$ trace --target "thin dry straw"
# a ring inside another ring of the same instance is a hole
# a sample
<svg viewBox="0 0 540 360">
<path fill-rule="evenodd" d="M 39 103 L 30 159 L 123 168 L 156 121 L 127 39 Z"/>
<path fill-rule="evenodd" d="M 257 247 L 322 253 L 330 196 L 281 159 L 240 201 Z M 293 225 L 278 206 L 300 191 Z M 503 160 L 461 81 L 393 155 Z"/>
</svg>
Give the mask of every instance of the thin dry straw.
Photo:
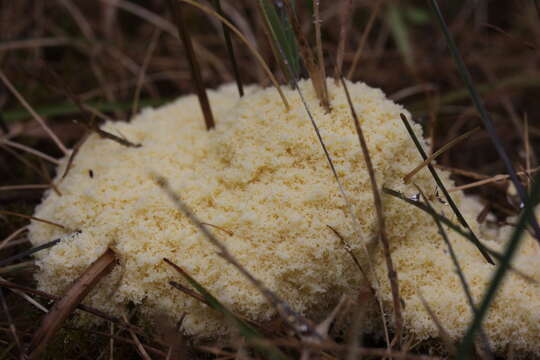
<svg viewBox="0 0 540 360">
<path fill-rule="evenodd" d="M 206 129 L 209 130 L 215 127 L 215 123 L 214 119 L 204 84 L 202 78 L 199 62 L 194 51 L 190 35 L 186 25 L 186 20 L 183 15 L 182 8 L 183 5 L 174 0 L 169 0 L 170 11 L 173 15 L 174 21 L 178 29 L 178 33 L 183 43 L 190 68 L 192 78 L 197 94 L 198 98 L 205 121 Z"/>
<path fill-rule="evenodd" d="M 46 124 L 44 120 L 39 116 L 22 96 L 5 75 L 0 69 L 0 78 L 6 86 L 26 109 L 32 116 L 41 126 L 44 130 L 55 143 L 65 156 L 70 152 L 69 151 L 60 140 L 52 130 Z"/>
<path fill-rule="evenodd" d="M 518 248 L 524 233 L 531 218 L 535 216 L 534 210 L 536 205 L 540 202 L 540 175 L 536 175 L 534 180 L 530 196 L 529 196 L 522 213 L 512 235 L 507 245 L 502 258 L 489 283 L 489 285 L 480 304 L 473 320 L 470 324 L 458 348 L 457 359 L 469 359 L 471 350 L 476 332 L 481 328 L 482 323 L 495 296 L 499 287 L 502 283 L 507 272 L 510 268 L 511 262 Z"/>
<path fill-rule="evenodd" d="M 384 215 L 382 205 L 382 201 L 376 179 L 374 170 L 365 138 L 345 81 L 342 75 L 340 74 L 341 83 L 345 92 L 352 116 L 357 134 L 372 187 L 373 198 L 377 215 L 379 238 L 383 245 L 387 269 L 392 292 L 395 322 L 395 335 L 399 348 L 401 345 L 403 320 L 401 310 L 401 304 L 399 292 L 399 285 L 396 271 L 394 267 L 391 255 L 389 243 L 386 234 Z"/>
<path fill-rule="evenodd" d="M 350 215 L 352 224 L 360 243 L 362 244 L 368 260 L 369 269 L 374 276 L 375 282 L 377 283 L 377 287 L 380 287 L 378 279 L 373 269 L 373 265 L 371 261 L 371 257 L 363 239 L 362 238 L 360 227 L 357 217 L 355 215 L 354 208 L 340 180 L 331 157 L 322 138 L 317 124 L 298 85 L 298 80 L 294 78 L 293 86 L 297 91 L 300 97 L 306 112 L 315 131 L 318 140 L 322 148 L 330 168 L 337 183 L 340 192 L 346 204 Z M 389 350 L 390 348 L 390 341 L 386 324 L 383 306 L 381 298 L 378 295 L 376 298 L 378 303 L 383 325 L 385 337 Z M 288 68 L 292 68 L 290 64 Z"/>
<path fill-rule="evenodd" d="M 237 87 L 240 97 L 244 96 L 244 92 L 239 70 L 235 55 L 231 37 L 229 29 L 222 23 L 222 28 L 227 50 L 231 64 L 233 69 L 233 73 L 236 81 Z M 213 0 L 214 6 L 218 14 L 224 18 L 227 18 L 224 13 L 222 9 L 220 0 Z"/>
<path fill-rule="evenodd" d="M 527 193 L 521 182 L 520 182 L 512 163 L 501 142 L 489 113 L 487 111 L 477 91 L 470 74 L 464 62 L 449 30 L 436 0 L 429 0 L 436 14 L 437 19 L 445 37 L 448 47 L 457 66 L 460 74 L 469 92 L 470 97 L 478 111 L 493 144 L 499 156 L 502 160 L 523 204 L 527 202 Z M 529 219 L 534 231 L 536 239 L 540 242 L 540 227 L 535 216 Z"/>
<path fill-rule="evenodd" d="M 284 301 L 262 283 L 243 267 L 221 242 L 207 229 L 191 210 L 175 192 L 170 187 L 166 179 L 153 174 L 154 179 L 158 185 L 167 195 L 174 204 L 197 228 L 207 239 L 208 241 L 219 249 L 219 255 L 226 260 L 232 265 L 261 292 L 282 317 L 285 322 L 300 336 L 306 336 L 318 340 L 322 340 L 321 336 L 312 325 L 311 323 L 298 314 Z"/>
<path fill-rule="evenodd" d="M 411 178 L 423 168 L 429 164 L 442 154 L 448 150 L 462 141 L 468 138 L 479 130 L 481 128 L 477 127 L 463 134 L 452 140 L 433 153 L 425 160 L 414 169 L 407 174 L 403 179 L 405 183 L 409 183 Z"/>
<path fill-rule="evenodd" d="M 487 261 L 491 264 L 495 264 L 491 258 L 488 253 L 484 250 L 480 242 L 459 210 L 457 206 L 448 192 L 434 168 L 431 164 L 427 164 L 428 168 L 438 186 L 441 190 L 456 216 L 461 225 L 465 227 L 470 233 L 472 237 L 471 239 Z M 409 134 L 417 148 L 423 160 L 426 160 L 428 157 L 423 149 L 412 128 L 404 114 L 399 114 Z"/>
</svg>

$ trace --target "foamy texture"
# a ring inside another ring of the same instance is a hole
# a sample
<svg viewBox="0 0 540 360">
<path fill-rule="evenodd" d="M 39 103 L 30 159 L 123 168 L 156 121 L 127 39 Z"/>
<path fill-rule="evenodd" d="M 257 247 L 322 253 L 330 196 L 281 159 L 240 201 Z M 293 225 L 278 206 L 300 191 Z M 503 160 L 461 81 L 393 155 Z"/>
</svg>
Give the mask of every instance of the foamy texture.
<svg viewBox="0 0 540 360">
<path fill-rule="evenodd" d="M 158 109 L 146 109 L 129 123 L 107 123 L 104 129 L 144 145 L 140 148 L 128 148 L 92 134 L 82 146 L 66 179 L 56 181 L 62 197 L 50 190 L 34 215 L 83 231 L 73 237 L 55 227 L 35 222 L 30 226 L 30 239 L 35 246 L 62 236 L 60 244 L 37 254 L 39 288 L 60 295 L 69 283 L 110 246 L 121 262 L 84 301 L 107 312 L 118 313 L 127 302 L 134 302 L 150 320 L 162 312 L 176 320 L 185 312 L 184 330 L 202 336 L 227 333 L 227 327 L 220 315 L 168 285 L 170 280 L 180 282 L 184 280 L 161 260 L 166 257 L 181 266 L 232 310 L 255 321 L 265 321 L 276 315 L 261 294 L 230 265 L 216 254 L 216 250 L 176 208 L 148 174 L 152 171 L 164 176 L 202 221 L 230 231 L 233 235 L 208 227 L 247 269 L 299 312 L 311 315 L 332 306 L 343 293 L 354 293 L 364 282 L 349 255 L 327 225 L 337 228 L 369 269 L 361 240 L 372 249 L 372 258 L 386 310 L 391 312 L 391 297 L 382 250 L 375 242 L 376 219 L 370 182 L 343 89 L 328 81 L 332 112 L 324 113 L 309 82 L 299 83 L 355 211 L 363 241 L 354 232 L 348 209 L 335 181 L 298 94 L 293 90 L 283 89 L 292 109 L 286 112 L 276 90 L 253 87 L 240 100 L 231 84 L 209 93 L 217 127 L 207 132 L 195 95 L 186 96 Z M 472 316 L 445 246 L 431 217 L 398 199 L 383 195 L 387 232 L 399 278 L 406 330 L 420 339 L 437 336 L 437 330 L 417 295 L 420 290 L 452 337 L 458 339 Z M 406 110 L 387 99 L 382 92 L 360 82 L 348 86 L 364 131 L 379 184 L 413 196 L 417 189 L 402 182 L 402 177 L 422 161 L 398 115 Z M 540 342 L 540 294 L 538 288 L 511 274 L 487 318 L 485 328 L 496 349 L 503 350 L 509 343 L 522 350 L 538 351 Z M 480 298 L 493 269 L 467 240 L 448 230 L 476 300 Z M 540 280 L 537 246 L 529 239 L 520 254 L 519 267 Z M 432 198 L 434 206 L 453 220 L 451 210 L 434 197 L 435 182 L 424 168 L 413 179 Z M 480 204 L 455 192 L 453 197 L 477 232 L 474 220 Z M 485 244 L 497 249 L 502 245 L 496 239 Z M 440 172 L 445 184 L 453 186 L 446 173 Z M 64 173 L 65 159 L 57 172 Z M 413 126 L 421 139 L 421 127 Z"/>
</svg>

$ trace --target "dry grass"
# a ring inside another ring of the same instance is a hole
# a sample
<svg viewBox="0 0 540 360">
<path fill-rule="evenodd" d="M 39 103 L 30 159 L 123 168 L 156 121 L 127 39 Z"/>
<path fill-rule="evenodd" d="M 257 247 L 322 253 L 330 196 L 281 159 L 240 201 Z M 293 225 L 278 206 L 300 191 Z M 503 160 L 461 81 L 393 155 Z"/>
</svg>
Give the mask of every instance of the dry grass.
<svg viewBox="0 0 540 360">
<path fill-rule="evenodd" d="M 45 188 L 55 187 L 49 182 L 59 158 L 78 145 L 87 131 L 73 121 L 84 107 L 87 116 L 128 120 L 136 109 L 195 91 L 188 61 L 176 35 L 176 26 L 166 0 L 37 1 L 0 1 L 0 235 L 0 259 L 18 259 L 16 263 L 0 267 L 0 359 L 19 359 L 28 344 L 46 343 L 45 358 L 93 359 L 156 358 L 240 358 L 247 353 L 241 340 L 215 341 L 196 345 L 173 329 L 150 333 L 135 325 L 137 318 L 118 319 L 78 303 L 85 290 L 75 289 L 75 295 L 62 298 L 35 290 L 29 259 L 15 257 L 32 253 L 26 238 L 26 225 Z M 305 2 L 297 1 L 295 31 L 306 36 L 300 49 L 319 90 L 322 104 L 326 105 L 326 94 L 320 82 L 325 73 L 335 70 L 380 88 L 410 109 L 431 137 L 433 150 L 455 142 L 463 134 L 471 135 L 437 156 L 440 165 L 452 169 L 459 186 L 448 191 L 465 189 L 482 197 L 486 209 L 495 213 L 500 224 L 519 211 L 520 202 L 507 194 L 509 183 L 504 164 L 495 153 L 486 132 L 468 133 L 481 124 L 447 50 L 446 44 L 426 1 L 407 0 L 389 5 L 390 1 L 361 1 L 333 3 L 317 2 L 315 17 Z M 540 84 L 540 14 L 534 1 L 446 1 L 442 11 L 489 110 L 496 129 L 523 183 L 531 184 L 531 173 L 536 172 L 540 135 L 540 106 L 537 100 Z M 185 3 L 181 6 L 201 75 L 196 83 L 210 88 L 239 77 L 242 84 L 256 83 L 279 86 L 277 79 L 288 79 L 288 70 L 279 59 L 279 49 L 269 42 L 270 33 L 260 14 L 260 3 L 250 0 L 220 1 L 230 25 L 231 47 L 222 39 L 223 22 Z M 421 344 L 406 352 L 391 353 L 382 340 L 367 337 L 363 346 L 347 343 L 340 333 L 309 342 L 289 336 L 283 320 L 256 329 L 266 336 L 259 346 L 277 346 L 286 356 L 330 359 L 363 356 L 375 358 L 430 358 L 436 346 Z M 104 326 L 80 330 L 65 320 L 75 308 L 106 320 Z M 57 74 L 73 96 L 44 86 L 41 75 L 44 62 L 47 69 Z M 56 321 L 53 330 L 38 330 L 45 311 Z M 198 1 L 204 8 L 213 9 L 213 1 Z M 55 315 L 63 303 L 61 316 Z M 238 64 L 239 75 L 231 64 Z"/>
</svg>

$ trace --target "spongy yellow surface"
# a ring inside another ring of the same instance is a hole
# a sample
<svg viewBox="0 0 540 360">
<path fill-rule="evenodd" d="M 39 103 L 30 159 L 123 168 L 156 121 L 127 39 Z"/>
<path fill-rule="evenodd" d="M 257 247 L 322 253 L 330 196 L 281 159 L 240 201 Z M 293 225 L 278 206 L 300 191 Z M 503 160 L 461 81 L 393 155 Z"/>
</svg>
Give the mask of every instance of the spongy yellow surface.
<svg viewBox="0 0 540 360">
<path fill-rule="evenodd" d="M 213 131 L 206 131 L 196 96 L 190 95 L 157 109 L 146 109 L 129 123 L 106 123 L 106 130 L 143 145 L 139 148 L 128 148 L 92 134 L 82 146 L 67 177 L 60 180 L 68 159 L 59 167 L 57 185 L 62 195 L 49 191 L 34 215 L 82 232 L 74 235 L 35 221 L 30 228 L 30 239 L 35 246 L 61 236 L 61 243 L 37 255 L 39 288 L 58 294 L 109 246 L 117 253 L 120 263 L 87 298 L 86 303 L 116 314 L 126 303 L 134 303 L 150 319 L 162 314 L 177 319 L 186 312 L 183 326 L 187 332 L 204 336 L 225 333 L 228 329 L 218 314 L 169 285 L 170 279 L 181 283 L 183 279 L 161 260 L 166 257 L 182 267 L 232 310 L 254 320 L 265 321 L 275 314 L 260 293 L 216 253 L 215 249 L 175 207 L 149 176 L 151 172 L 163 175 L 202 221 L 225 229 L 231 233 L 208 227 L 246 268 L 299 312 L 312 315 L 334 304 L 344 292 L 353 293 L 364 282 L 349 255 L 327 225 L 337 228 L 369 269 L 362 241 L 371 249 L 371 257 L 387 311 L 391 310 L 391 297 L 381 247 L 375 243 L 376 220 L 369 178 L 343 89 L 328 81 L 332 112 L 326 113 L 319 105 L 309 81 L 299 83 L 353 206 L 363 241 L 355 234 L 347 207 L 329 167 L 298 93 L 284 88 L 292 109 L 286 111 L 275 89 L 250 88 L 247 95 L 239 100 L 232 85 L 208 92 L 217 125 Z M 384 195 L 383 199 L 388 235 L 399 277 L 406 329 L 420 339 L 437 336 L 437 330 L 417 297 L 420 290 L 452 337 L 462 335 L 471 314 L 444 244 L 431 217 L 397 199 Z M 404 184 L 401 179 L 422 160 L 398 117 L 403 108 L 387 99 L 381 91 L 360 83 L 348 85 L 366 137 L 379 184 L 413 196 L 417 189 Z M 484 325 L 495 347 L 501 351 L 510 343 L 524 350 L 537 351 L 540 343 L 540 295 L 539 288 L 511 274 Z M 477 301 L 493 269 L 467 241 L 452 231 L 448 231 Z M 420 171 L 413 180 L 430 196 L 436 209 L 453 218 L 450 208 L 437 200 L 434 181 L 426 170 Z M 536 245 L 529 240 L 519 257 L 520 267 L 539 280 Z M 480 204 L 455 192 L 454 198 L 472 224 Z M 503 245 L 496 239 L 485 244 L 498 249 Z M 446 173 L 440 175 L 451 186 Z M 419 125 L 414 130 L 422 138 Z"/>
</svg>

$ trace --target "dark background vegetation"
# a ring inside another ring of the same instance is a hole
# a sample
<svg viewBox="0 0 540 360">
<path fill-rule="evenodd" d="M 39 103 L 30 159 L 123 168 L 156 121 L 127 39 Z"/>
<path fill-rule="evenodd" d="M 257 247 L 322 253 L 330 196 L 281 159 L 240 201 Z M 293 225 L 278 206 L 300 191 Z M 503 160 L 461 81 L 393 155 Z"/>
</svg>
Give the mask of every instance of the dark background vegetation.
<svg viewBox="0 0 540 360">
<path fill-rule="evenodd" d="M 182 45 L 174 35 L 166 0 L 0 0 L 0 68 L 37 112 L 43 115 L 52 129 L 69 146 L 76 144 L 85 133 L 74 121 L 82 116 L 62 91 L 47 84 L 44 67 L 59 73 L 63 82 L 88 105 L 114 119 L 129 121 L 138 77 L 144 69 L 140 106 L 155 105 L 194 91 Z M 466 0 L 441 2 L 441 7 L 459 48 L 517 170 L 524 170 L 527 166 L 526 138 L 530 141 L 529 163 L 534 168 L 540 136 L 540 12 L 538 2 L 533 0 Z M 427 1 L 389 1 L 384 1 L 369 35 L 356 72 L 351 78 L 379 88 L 411 110 L 415 120 L 422 123 L 435 149 L 459 135 L 481 124 Z M 60 152 L 12 94 L 0 82 L 0 106 L 2 119 L 0 137 L 0 209 L 31 215 L 42 194 L 43 189 L 13 191 L 5 186 L 28 184 L 48 184 L 54 173 L 54 167 L 25 152 L 6 146 L 4 138 L 59 158 Z M 234 80 L 219 25 L 216 21 L 187 6 L 186 15 L 201 64 L 205 85 L 213 87 Z M 480 131 L 441 157 L 439 163 L 454 168 L 473 171 L 475 176 L 454 174 L 458 185 L 506 172 L 485 131 Z M 56 338 L 49 351 L 50 358 L 107 358 L 107 336 L 65 329 Z M 258 48 L 272 68 L 276 69 L 272 53 L 261 26 L 260 16 L 253 0 L 222 1 L 225 11 L 240 29 Z M 323 45 L 328 64 L 335 63 L 341 27 L 341 1 L 321 2 Z M 346 44 L 343 69 L 347 73 L 369 18 L 378 1 L 355 1 Z M 508 182 L 497 182 L 470 191 L 481 196 L 487 207 L 496 213 L 500 222 L 516 212 L 516 205 L 507 195 Z M 11 293 L 6 293 L 8 307 L 22 338 L 26 340 L 37 327 L 41 313 Z M 233 39 L 243 82 L 269 84 L 261 69 L 242 43 Z M 0 269 L 0 277 L 32 287 L 33 265 L 27 260 L 23 265 L 14 269 Z M 0 358 L 16 359 L 17 355 L 4 313 L 0 317 Z M 298 10 L 305 32 L 314 45 L 312 15 L 309 1 L 297 0 Z M 0 215 L 0 241 L 28 221 L 14 216 Z M 24 234 L 0 252 L 0 259 L 17 253 L 29 247 Z M 128 358 L 137 354 L 132 345 L 117 343 L 115 358 Z M 145 57 L 153 44 L 155 49 L 145 69 Z M 327 73 L 333 74 L 333 68 L 328 65 Z"/>
</svg>

